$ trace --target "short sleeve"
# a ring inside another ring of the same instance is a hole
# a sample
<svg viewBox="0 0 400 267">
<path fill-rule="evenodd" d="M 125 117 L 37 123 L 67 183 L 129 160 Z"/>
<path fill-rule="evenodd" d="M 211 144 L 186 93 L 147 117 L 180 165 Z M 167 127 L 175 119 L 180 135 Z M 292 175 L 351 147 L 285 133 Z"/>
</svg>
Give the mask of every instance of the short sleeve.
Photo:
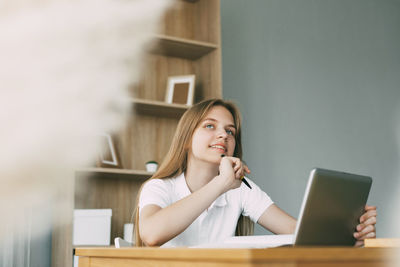
<svg viewBox="0 0 400 267">
<path fill-rule="evenodd" d="M 241 187 L 242 209 L 243 209 L 242 214 L 245 216 L 249 216 L 253 222 L 257 222 L 262 214 L 269 206 L 273 204 L 273 202 L 269 196 L 256 185 L 256 184 L 246 177 L 246 179 L 249 183 L 253 189 L 250 189 L 242 183 Z"/>
<path fill-rule="evenodd" d="M 152 204 L 164 208 L 171 204 L 170 197 L 170 184 L 164 179 L 151 179 L 144 185 L 140 194 L 139 201 L 139 214 L 144 206 Z"/>
</svg>

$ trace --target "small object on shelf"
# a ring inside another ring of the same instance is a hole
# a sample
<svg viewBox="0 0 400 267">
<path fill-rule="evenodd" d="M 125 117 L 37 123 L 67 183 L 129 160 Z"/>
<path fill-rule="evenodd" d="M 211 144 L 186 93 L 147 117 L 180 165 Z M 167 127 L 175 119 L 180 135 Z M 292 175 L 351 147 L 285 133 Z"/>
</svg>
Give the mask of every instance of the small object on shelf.
<svg viewBox="0 0 400 267">
<path fill-rule="evenodd" d="M 110 245 L 111 219 L 112 213 L 112 209 L 74 209 L 73 232 L 73 245 Z"/>
<path fill-rule="evenodd" d="M 132 223 L 128 223 L 124 224 L 124 232 L 123 239 L 130 243 L 134 244 L 134 224 Z"/>
<path fill-rule="evenodd" d="M 171 76 L 168 78 L 166 98 L 166 102 L 168 103 L 185 104 L 189 106 L 193 104 L 194 93 L 195 75 L 185 75 L 183 76 Z"/>
<path fill-rule="evenodd" d="M 113 139 L 110 134 L 105 133 L 101 133 L 103 134 L 100 134 L 100 144 L 101 148 L 100 149 L 99 158 L 97 163 L 97 167 L 114 168 L 122 168 L 122 166 L 117 148 Z"/>
<path fill-rule="evenodd" d="M 149 161 L 145 163 L 146 167 L 146 170 L 149 172 L 156 172 L 158 167 L 158 163 L 155 161 Z"/>
<path fill-rule="evenodd" d="M 117 236 L 114 240 L 115 248 L 121 248 L 128 247 L 132 247 L 134 244 L 125 240 L 125 239 L 118 237 Z"/>
</svg>

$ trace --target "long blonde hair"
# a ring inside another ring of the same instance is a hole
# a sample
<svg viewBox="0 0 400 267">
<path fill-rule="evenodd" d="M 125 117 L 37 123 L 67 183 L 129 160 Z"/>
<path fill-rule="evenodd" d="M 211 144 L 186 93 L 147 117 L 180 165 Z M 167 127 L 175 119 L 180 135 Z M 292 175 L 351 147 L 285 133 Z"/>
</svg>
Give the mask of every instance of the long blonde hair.
<svg viewBox="0 0 400 267">
<path fill-rule="evenodd" d="M 159 169 L 150 179 L 159 179 L 175 177 L 186 171 L 187 165 L 187 156 L 192 137 L 194 132 L 210 110 L 216 106 L 221 106 L 226 108 L 232 115 L 236 130 L 235 139 L 236 143 L 233 156 L 242 159 L 241 128 L 241 119 L 239 110 L 234 103 L 220 99 L 209 99 L 196 104 L 185 112 L 179 122 L 169 150 Z M 253 233 L 254 223 L 247 217 L 240 216 L 236 230 L 236 235 L 248 235 Z M 138 206 L 141 189 L 140 189 L 137 197 L 135 213 L 135 242 L 136 246 L 144 246 L 139 234 L 139 213 Z"/>
</svg>

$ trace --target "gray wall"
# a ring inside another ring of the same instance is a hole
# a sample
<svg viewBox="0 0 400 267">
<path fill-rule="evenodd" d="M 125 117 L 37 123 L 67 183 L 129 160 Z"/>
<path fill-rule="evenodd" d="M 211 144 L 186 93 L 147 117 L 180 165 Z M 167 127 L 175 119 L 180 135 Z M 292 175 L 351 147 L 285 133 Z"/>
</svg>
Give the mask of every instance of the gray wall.
<svg viewBox="0 0 400 267">
<path fill-rule="evenodd" d="M 390 227 L 393 202 L 399 178 L 398 132 L 400 93 L 400 1 L 390 0 L 250 0 L 221 0 L 223 83 L 224 98 L 236 100 L 242 110 L 244 121 L 243 139 L 245 159 L 253 173 L 249 176 L 264 189 L 280 207 L 297 217 L 310 170 L 315 166 L 369 175 L 375 178 L 368 203 L 378 206 L 378 220 L 377 231 L 378 237 L 390 237 L 394 235 Z M 266 234 L 265 230 L 258 226 L 255 234 Z"/>
</svg>

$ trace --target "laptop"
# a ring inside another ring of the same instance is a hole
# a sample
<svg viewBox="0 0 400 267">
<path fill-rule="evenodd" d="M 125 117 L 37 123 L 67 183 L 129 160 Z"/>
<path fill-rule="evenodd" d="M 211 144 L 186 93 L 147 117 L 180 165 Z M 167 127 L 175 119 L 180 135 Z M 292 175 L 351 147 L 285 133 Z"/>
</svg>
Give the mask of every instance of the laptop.
<svg viewBox="0 0 400 267">
<path fill-rule="evenodd" d="M 232 237 L 219 244 L 209 244 L 199 247 L 217 247 L 236 248 L 240 247 L 247 248 L 259 248 L 274 247 L 286 245 L 305 246 L 354 246 L 356 240 L 353 236 L 360 217 L 364 212 L 364 208 L 368 198 L 372 182 L 371 177 L 317 168 L 311 171 L 305 192 L 298 219 L 294 235 L 268 235 L 254 236 Z"/>
<path fill-rule="evenodd" d="M 294 236 L 294 245 L 321 246 L 353 246 L 357 240 L 353 236 L 356 227 L 359 223 L 359 219 L 364 212 L 364 208 L 367 201 L 372 183 L 371 177 L 323 169 L 315 169 L 311 171 L 301 208 Z"/>
</svg>

